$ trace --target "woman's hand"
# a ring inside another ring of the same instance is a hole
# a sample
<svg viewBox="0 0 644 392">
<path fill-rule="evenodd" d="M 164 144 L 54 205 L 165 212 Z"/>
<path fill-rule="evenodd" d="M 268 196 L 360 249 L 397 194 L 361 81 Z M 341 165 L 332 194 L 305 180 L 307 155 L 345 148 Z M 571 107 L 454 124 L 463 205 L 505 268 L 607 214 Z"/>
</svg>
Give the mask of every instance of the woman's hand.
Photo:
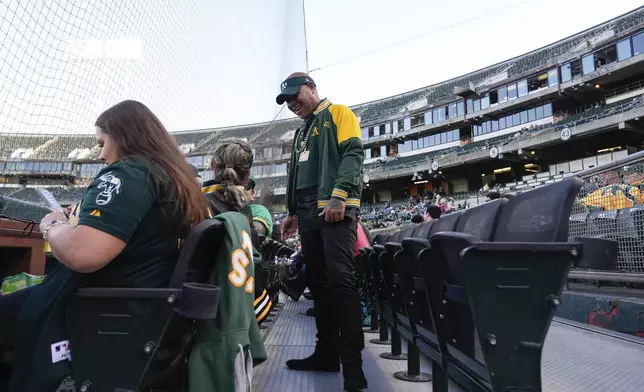
<svg viewBox="0 0 644 392">
<path fill-rule="evenodd" d="M 52 212 L 43 217 L 39 225 L 40 231 L 42 234 L 44 232 L 44 228 L 53 221 L 58 220 L 64 221 L 68 221 L 68 218 L 62 211 L 58 210 L 53 210 L 52 208 Z"/>
</svg>

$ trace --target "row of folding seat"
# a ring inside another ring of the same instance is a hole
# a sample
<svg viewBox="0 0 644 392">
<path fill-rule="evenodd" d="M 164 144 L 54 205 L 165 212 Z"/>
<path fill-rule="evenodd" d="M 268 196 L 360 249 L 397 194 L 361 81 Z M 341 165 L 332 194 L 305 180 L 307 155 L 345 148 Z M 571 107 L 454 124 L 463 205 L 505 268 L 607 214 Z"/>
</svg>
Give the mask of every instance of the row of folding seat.
<svg viewBox="0 0 644 392">
<path fill-rule="evenodd" d="M 280 308 L 279 297 L 280 289 L 283 281 L 288 274 L 290 269 L 290 265 L 280 263 L 275 261 L 283 258 L 287 258 L 294 253 L 293 249 L 282 243 L 267 237 L 260 236 L 262 259 L 261 268 L 262 266 L 265 287 L 272 303 L 272 306 L 268 318 L 261 321 L 271 321 L 274 314 Z"/>
<path fill-rule="evenodd" d="M 359 281 L 372 300 L 374 310 L 380 318 L 380 337 L 372 343 L 391 343 L 391 352 L 380 356 L 389 359 L 408 359 L 408 370 L 394 374 L 397 379 L 420 382 L 433 380 L 433 392 L 446 392 L 450 378 L 465 389 L 478 391 L 541 390 L 541 356 L 546 334 L 561 296 L 568 272 L 572 265 L 611 264 L 598 255 L 583 250 L 616 246 L 612 240 L 582 238 L 568 242 L 568 221 L 575 198 L 584 182 L 580 178 L 569 179 L 520 194 L 510 200 L 499 199 L 388 235 L 376 235 L 372 246 L 362 249 L 356 260 Z M 432 375 L 420 372 L 420 352 L 432 361 Z M 408 342 L 406 355 L 401 352 L 401 336 Z M 615 258 L 617 252 L 603 255 L 607 258 Z M 389 326 L 393 337 L 388 340 Z"/>
</svg>

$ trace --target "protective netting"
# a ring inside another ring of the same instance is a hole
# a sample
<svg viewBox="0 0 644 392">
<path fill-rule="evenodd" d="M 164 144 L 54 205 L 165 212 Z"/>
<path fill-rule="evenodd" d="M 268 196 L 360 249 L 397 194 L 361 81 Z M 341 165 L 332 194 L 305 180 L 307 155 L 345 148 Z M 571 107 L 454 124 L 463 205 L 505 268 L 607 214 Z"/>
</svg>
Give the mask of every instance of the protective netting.
<svg viewBox="0 0 644 392">
<path fill-rule="evenodd" d="M 586 181 L 574 206 L 570 221 L 569 232 L 570 238 L 581 236 L 612 239 L 618 241 L 619 246 L 617 268 L 621 272 L 644 274 L 644 161 L 640 161 L 614 167 L 597 174 L 581 175 Z"/>
<path fill-rule="evenodd" d="M 280 108 L 273 102 L 281 81 L 293 70 L 306 70 L 306 51 L 302 2 L 285 0 L 237 2 L 233 0 L 147 1 L 123 0 L 2 0 L 0 4 L 0 196 L 2 200 L 0 213 L 21 218 L 35 216 L 29 213 L 20 214 L 21 209 L 6 209 L 17 200 L 34 203 L 42 203 L 34 187 L 46 186 L 63 205 L 76 202 L 81 198 L 88 183 L 103 166 L 96 161 L 99 151 L 94 136 L 93 123 L 100 113 L 117 102 L 127 99 L 139 100 L 151 108 L 174 135 L 185 154 L 199 155 L 187 158 L 202 170 L 207 163 L 209 150 L 221 135 L 253 138 L 270 127 L 214 129 L 221 126 L 265 122 L 275 118 Z"/>
</svg>

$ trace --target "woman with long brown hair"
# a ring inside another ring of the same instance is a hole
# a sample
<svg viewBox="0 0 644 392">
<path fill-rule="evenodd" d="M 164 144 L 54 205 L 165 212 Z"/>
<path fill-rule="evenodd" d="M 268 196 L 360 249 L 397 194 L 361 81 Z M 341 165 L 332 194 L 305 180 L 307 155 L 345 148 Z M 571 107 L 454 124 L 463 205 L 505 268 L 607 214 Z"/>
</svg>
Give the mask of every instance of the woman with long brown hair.
<svg viewBox="0 0 644 392">
<path fill-rule="evenodd" d="M 0 347 L 14 349 L 17 355 L 13 366 L 9 392 L 36 392 L 54 390 L 70 371 L 70 356 L 65 352 L 66 330 L 63 314 L 66 302 L 72 292 L 81 287 L 91 286 L 142 287 L 162 287 L 168 284 L 178 257 L 178 239 L 194 225 L 207 217 L 207 202 L 194 179 L 192 171 L 172 138 L 156 115 L 140 102 L 124 101 L 112 107 L 100 115 L 95 122 L 97 143 L 101 150 L 99 158 L 107 164 L 90 185 L 82 201 L 76 224 L 71 224 L 63 211 L 55 211 L 42 218 L 40 230 L 59 263 L 41 284 L 0 299 L 0 309 L 8 307 L 15 310 L 12 314 L 0 314 L 0 325 L 7 330 L 0 334 Z"/>
</svg>

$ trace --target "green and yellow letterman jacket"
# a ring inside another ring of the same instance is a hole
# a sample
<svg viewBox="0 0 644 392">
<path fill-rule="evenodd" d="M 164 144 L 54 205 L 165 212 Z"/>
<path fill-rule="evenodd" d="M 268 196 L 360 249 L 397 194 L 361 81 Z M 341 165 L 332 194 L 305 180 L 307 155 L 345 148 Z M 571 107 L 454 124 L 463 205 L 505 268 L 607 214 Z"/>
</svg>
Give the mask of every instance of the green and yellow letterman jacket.
<svg viewBox="0 0 644 392">
<path fill-rule="evenodd" d="M 255 289 L 254 284 L 254 264 L 250 225 L 247 216 L 237 212 L 227 212 L 214 216 L 226 226 L 225 237 L 209 283 L 219 286 L 222 290 L 217 317 L 213 320 L 199 321 L 198 330 L 188 363 L 190 392 L 221 392 L 250 390 L 252 382 L 252 367 L 266 360 L 267 355 L 254 312 L 253 305 Z"/>
<path fill-rule="evenodd" d="M 347 203 L 345 215 L 354 216 L 355 212 L 360 206 L 360 199 L 362 192 L 362 173 L 364 153 L 360 127 L 356 116 L 347 106 L 333 104 L 324 98 L 307 122 L 305 127 L 298 130 L 294 138 L 290 162 L 287 189 L 287 203 L 290 215 L 297 215 L 295 195 L 298 190 L 317 188 L 318 209 L 323 209 L 331 198 L 337 198 Z"/>
<path fill-rule="evenodd" d="M 255 292 L 254 309 L 257 321 L 260 325 L 267 317 L 273 305 L 270 297 L 266 289 L 266 277 L 264 269 L 262 265 L 261 245 L 256 232 L 251 228 L 251 237 L 253 244 L 253 258 L 255 266 L 254 269 L 255 273 L 254 278 Z M 229 211 L 228 207 L 222 202 L 218 198 L 215 193 L 223 188 L 221 184 L 216 183 L 214 180 L 203 182 L 202 191 L 206 196 L 209 201 L 209 217 L 211 218 L 221 213 Z M 246 205 L 240 212 L 250 219 L 264 223 L 264 219 L 257 219 L 256 210 L 252 209 L 253 205 Z M 270 220 L 270 215 L 266 209 L 266 211 Z"/>
</svg>

